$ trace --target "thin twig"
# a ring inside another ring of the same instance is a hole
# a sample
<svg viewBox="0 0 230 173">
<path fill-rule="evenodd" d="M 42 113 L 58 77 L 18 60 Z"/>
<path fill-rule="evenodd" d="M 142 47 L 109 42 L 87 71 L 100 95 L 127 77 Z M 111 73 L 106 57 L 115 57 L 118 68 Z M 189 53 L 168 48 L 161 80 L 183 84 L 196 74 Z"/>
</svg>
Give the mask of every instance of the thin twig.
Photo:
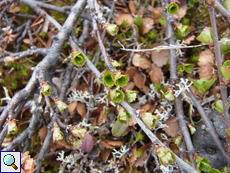
<svg viewBox="0 0 230 173">
<path fill-rule="evenodd" d="M 183 104 L 180 94 L 179 96 L 175 98 L 175 108 L 177 119 L 179 123 L 179 126 L 183 135 L 185 140 L 186 146 L 189 152 L 189 158 L 191 162 L 193 167 L 196 168 L 196 166 L 193 156 L 195 152 L 188 128 L 186 123 L 184 119 Z M 176 83 L 178 83 L 177 68 L 177 61 L 178 57 L 176 55 L 176 50 L 174 49 L 170 49 L 170 82 L 174 89 L 176 87 Z M 167 32 L 166 34 L 169 39 L 169 44 L 171 45 L 175 45 L 174 35 L 174 31 L 172 25 L 173 20 L 174 20 L 173 16 L 168 13 L 166 14 L 167 28 Z M 168 4 L 168 1 L 166 0 L 162 0 L 163 8 L 167 9 L 166 8 Z"/>
<path fill-rule="evenodd" d="M 204 123 L 207 127 L 206 131 L 209 133 L 215 142 L 218 148 L 222 154 L 228 162 L 229 164 L 230 162 L 230 160 L 226 153 L 218 136 L 218 135 L 215 130 L 209 119 L 206 115 L 204 110 L 201 105 L 196 98 L 191 90 L 188 91 L 189 95 L 197 109 L 201 116 Z"/>
<path fill-rule="evenodd" d="M 213 32 L 214 42 L 214 47 L 216 58 L 217 65 L 218 71 L 218 75 L 220 84 L 221 94 L 223 105 L 224 115 L 225 129 L 228 129 L 230 127 L 229 122 L 228 101 L 227 103 L 227 87 L 224 85 L 222 83 L 223 76 L 221 71 L 220 69 L 221 65 L 222 67 L 223 59 L 221 59 L 221 55 L 220 48 L 218 41 L 218 36 L 217 25 L 215 15 L 215 9 L 214 7 L 210 7 L 209 9 L 209 13 L 210 15 Z M 229 153 L 230 151 L 230 140 L 228 139 L 226 139 L 226 142 L 228 146 L 227 149 Z"/>
</svg>

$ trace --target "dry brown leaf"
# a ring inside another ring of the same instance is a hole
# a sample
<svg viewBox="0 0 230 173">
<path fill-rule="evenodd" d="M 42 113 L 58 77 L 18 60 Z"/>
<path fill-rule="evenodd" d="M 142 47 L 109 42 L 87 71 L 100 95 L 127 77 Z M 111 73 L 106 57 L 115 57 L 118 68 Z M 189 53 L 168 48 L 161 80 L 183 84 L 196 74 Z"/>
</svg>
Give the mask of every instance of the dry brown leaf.
<svg viewBox="0 0 230 173">
<path fill-rule="evenodd" d="M 129 121 L 129 126 L 131 126 L 135 129 L 137 128 L 135 127 L 136 121 L 135 120 L 132 116 L 131 119 Z"/>
<path fill-rule="evenodd" d="M 124 142 L 122 141 L 114 141 L 107 139 L 103 139 L 105 140 L 101 141 L 101 144 L 106 148 L 110 149 L 114 149 L 121 146 L 122 145 L 124 145 Z"/>
<path fill-rule="evenodd" d="M 36 161 L 34 159 L 30 158 L 29 151 L 27 151 L 21 155 L 21 167 L 22 165 L 21 169 L 26 173 L 33 173 L 36 169 Z"/>
<path fill-rule="evenodd" d="M 18 6 L 10 6 L 10 7 L 7 11 L 11 13 L 17 13 L 21 11 L 21 8 Z"/>
<path fill-rule="evenodd" d="M 168 135 L 172 137 L 176 137 L 177 135 L 178 129 L 179 129 L 177 121 L 177 119 L 174 115 L 173 117 L 169 117 L 165 122 L 165 123 L 168 127 L 163 128 L 163 129 Z"/>
<path fill-rule="evenodd" d="M 199 67 L 199 78 L 203 78 L 208 80 L 212 78 L 215 78 L 216 76 L 214 72 L 215 72 L 214 67 L 215 66 L 211 65 L 207 64 L 209 65 Z"/>
<path fill-rule="evenodd" d="M 137 14 L 136 6 L 134 2 L 134 0 L 129 0 L 129 8 L 130 10 L 133 14 Z"/>
<path fill-rule="evenodd" d="M 24 164 L 24 169 L 25 173 L 33 173 L 36 169 L 36 164 L 35 160 L 31 159 L 27 159 Z"/>
<path fill-rule="evenodd" d="M 164 67 L 162 66 L 166 65 L 167 61 L 169 58 L 169 54 L 168 50 L 162 50 L 159 52 L 158 53 L 155 49 L 153 52 L 152 50 L 152 60 L 155 65 L 159 67 Z"/>
<path fill-rule="evenodd" d="M 143 57 L 141 54 L 135 53 L 133 56 L 132 61 L 133 65 L 137 67 L 139 67 L 143 69 L 147 69 L 151 67 L 151 61 L 147 58 Z"/>
<path fill-rule="evenodd" d="M 150 31 L 153 27 L 154 23 L 154 20 L 151 18 L 144 18 L 142 19 L 143 25 L 142 24 L 143 28 L 142 26 L 143 29 L 142 31 L 143 35 L 144 35 Z"/>
<path fill-rule="evenodd" d="M 135 82 L 131 81 L 129 81 L 125 87 L 122 88 L 125 90 L 133 90 L 133 89 L 135 86 Z"/>
<path fill-rule="evenodd" d="M 187 45 L 190 45 L 191 43 L 191 41 L 195 40 L 196 36 L 194 35 L 193 35 L 189 36 L 189 37 L 185 39 L 183 43 Z"/>
<path fill-rule="evenodd" d="M 31 25 L 30 27 L 33 27 L 40 24 L 44 22 L 44 18 L 42 17 L 38 17 Z"/>
<path fill-rule="evenodd" d="M 80 101 L 77 105 L 77 112 L 82 116 L 80 117 L 84 118 L 86 114 L 86 107 L 85 103 L 80 103 Z"/>
<path fill-rule="evenodd" d="M 42 127 L 39 131 L 38 134 L 40 138 L 41 142 L 43 142 L 46 137 L 47 133 L 47 129 L 48 130 L 46 126 Z"/>
<path fill-rule="evenodd" d="M 157 82 L 156 83 L 162 82 L 160 81 L 163 81 L 163 73 L 161 69 L 161 68 L 154 66 L 156 67 L 152 67 L 152 70 L 148 73 L 150 76 L 151 82 L 153 83 Z"/>
<path fill-rule="evenodd" d="M 145 88 L 144 87 L 145 82 L 146 80 L 146 76 L 144 76 L 140 73 L 135 73 L 134 78 L 133 77 L 136 86 L 141 89 Z"/>
<path fill-rule="evenodd" d="M 186 15 L 187 11 L 187 5 L 185 4 L 183 5 L 181 5 L 178 10 L 176 14 L 174 16 L 175 19 L 180 19 L 184 17 Z"/>
<path fill-rule="evenodd" d="M 114 15 L 118 18 L 115 20 L 116 25 L 121 25 L 124 20 L 126 20 L 129 25 L 129 26 L 134 23 L 134 19 L 132 15 L 131 14 L 127 14 L 123 13 L 124 14 L 118 14 Z"/>
<path fill-rule="evenodd" d="M 70 114 L 74 113 L 77 107 L 78 102 L 76 101 L 73 102 L 68 105 L 68 110 L 69 114 Z"/>
<path fill-rule="evenodd" d="M 136 147 L 133 147 L 131 150 L 132 155 L 129 159 L 128 157 L 127 159 L 130 165 L 131 168 L 137 159 L 137 152 Z"/>
<path fill-rule="evenodd" d="M 102 158 L 105 164 L 106 161 L 107 162 L 109 156 L 112 151 L 112 149 L 105 148 L 101 151 L 102 155 Z"/>
<path fill-rule="evenodd" d="M 144 161 L 148 156 L 146 150 L 142 155 L 142 156 L 137 159 L 135 163 L 135 166 L 138 167 L 140 166 L 141 167 L 145 166 L 144 165 Z"/>
<path fill-rule="evenodd" d="M 134 79 L 133 78 L 136 73 L 138 73 L 138 71 L 136 67 L 131 67 L 127 69 L 126 74 L 128 74 L 130 79 Z"/>
<path fill-rule="evenodd" d="M 210 51 L 212 50 L 207 49 L 205 50 L 200 53 L 198 61 L 199 61 L 198 64 L 200 66 L 204 66 L 209 64 L 210 65 L 214 65 L 214 54 Z"/>
<path fill-rule="evenodd" d="M 48 39 L 48 40 L 46 44 L 46 48 L 49 48 L 51 45 L 53 41 L 53 36 L 57 34 L 57 32 L 55 31 L 50 31 L 47 33 Z"/>
<path fill-rule="evenodd" d="M 105 108 L 107 107 L 103 107 L 103 109 L 100 113 L 99 118 L 98 116 L 98 121 L 97 122 L 98 126 L 100 126 L 108 121 L 108 117 L 109 116 L 105 115 L 105 111 L 106 109 Z"/>
<path fill-rule="evenodd" d="M 23 42 L 26 44 L 30 45 L 31 43 L 29 38 L 25 38 L 24 40 L 23 38 Z"/>
<path fill-rule="evenodd" d="M 152 15 L 153 20 L 154 18 L 154 23 L 159 23 L 159 20 L 162 16 L 163 18 L 162 11 L 162 7 L 158 7 L 154 8 L 152 12 L 153 12 Z"/>
<path fill-rule="evenodd" d="M 156 105 L 148 103 L 144 105 L 139 109 L 143 109 L 145 113 L 146 112 L 152 113 L 155 109 Z"/>
</svg>

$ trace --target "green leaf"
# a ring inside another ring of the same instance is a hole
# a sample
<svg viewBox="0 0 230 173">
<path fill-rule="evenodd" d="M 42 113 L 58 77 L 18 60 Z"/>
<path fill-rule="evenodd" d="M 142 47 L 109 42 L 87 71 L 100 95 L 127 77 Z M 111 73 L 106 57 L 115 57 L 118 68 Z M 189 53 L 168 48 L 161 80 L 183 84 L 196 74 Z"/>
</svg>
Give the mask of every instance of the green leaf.
<svg viewBox="0 0 230 173">
<path fill-rule="evenodd" d="M 230 45 L 229 38 L 222 38 L 219 43 L 221 49 L 221 53 L 224 54 L 228 53 L 230 50 Z"/>
<path fill-rule="evenodd" d="M 175 97 L 172 91 L 171 90 L 167 91 L 167 92 L 163 94 L 162 98 L 164 98 L 170 101 L 172 101 L 176 98 Z"/>
<path fill-rule="evenodd" d="M 87 132 L 85 128 L 77 127 L 73 127 L 69 129 L 69 130 L 74 137 L 77 137 L 81 139 L 84 139 L 84 137 L 86 133 Z"/>
<path fill-rule="evenodd" d="M 184 69 L 187 73 L 191 73 L 194 66 L 194 64 L 184 64 Z"/>
<path fill-rule="evenodd" d="M 72 56 L 72 61 L 76 66 L 80 67 L 84 65 L 85 63 L 85 57 L 83 53 L 78 51 L 77 51 L 73 53 Z"/>
<path fill-rule="evenodd" d="M 229 172 L 227 168 L 228 167 L 223 167 L 221 171 L 223 173 L 229 173 Z"/>
<path fill-rule="evenodd" d="M 222 67 L 220 67 L 222 73 L 225 79 L 225 80 L 229 80 L 230 78 L 230 60 L 226 60 L 228 61 L 225 61 Z"/>
<path fill-rule="evenodd" d="M 141 157 L 144 153 L 146 150 L 145 149 L 141 147 L 141 148 L 138 149 L 137 153 L 136 153 L 138 157 Z"/>
<path fill-rule="evenodd" d="M 196 159 L 197 165 L 197 169 L 200 171 L 207 171 L 207 173 L 210 169 L 211 171 L 211 166 L 209 164 L 209 159 L 208 158 L 204 158 L 200 157 Z"/>
<path fill-rule="evenodd" d="M 122 64 L 115 60 L 112 60 L 111 63 L 112 64 L 114 68 L 120 67 L 124 64 Z"/>
<path fill-rule="evenodd" d="M 52 89 L 50 85 L 48 85 L 48 82 L 43 82 L 41 83 L 42 89 L 42 93 L 47 96 L 50 96 L 48 95 L 53 94 Z"/>
<path fill-rule="evenodd" d="M 169 4 L 169 5 L 167 9 L 167 12 L 172 15 L 176 14 L 179 8 L 179 7 L 176 3 L 173 3 Z"/>
<path fill-rule="evenodd" d="M 125 75 L 119 75 L 117 79 L 116 80 L 116 85 L 122 87 L 123 87 L 128 83 L 129 79 L 129 77 Z"/>
<path fill-rule="evenodd" d="M 110 96 L 112 100 L 114 103 L 118 103 L 124 100 L 124 93 L 120 90 L 112 90 L 114 91 L 110 92 Z"/>
<path fill-rule="evenodd" d="M 106 23 L 103 25 L 105 27 L 107 32 L 112 36 L 115 36 L 118 32 L 119 30 L 117 26 L 118 25 Z"/>
<path fill-rule="evenodd" d="M 128 103 L 130 103 L 134 101 L 135 101 L 135 100 L 137 97 L 137 91 L 130 90 L 126 90 L 125 92 L 125 96 Z"/>
<path fill-rule="evenodd" d="M 138 28 L 139 30 L 139 34 L 142 28 L 143 23 L 142 18 L 139 14 L 138 15 L 135 20 L 134 23 Z"/>
<path fill-rule="evenodd" d="M 200 94 L 205 95 L 207 90 L 211 87 L 216 80 L 216 78 L 211 79 L 209 80 L 203 79 L 203 78 L 196 81 L 196 80 L 189 78 L 189 80 L 193 82 L 193 84 L 196 89 Z"/>
<path fill-rule="evenodd" d="M 76 38 L 77 36 L 78 38 L 78 34 L 81 29 L 81 27 L 76 27 L 78 28 L 74 28 Z"/>
<path fill-rule="evenodd" d="M 179 147 L 182 143 L 182 136 L 178 136 L 177 138 L 173 138 L 174 143 Z"/>
<path fill-rule="evenodd" d="M 119 107 L 118 110 L 119 111 L 118 116 L 118 120 L 122 123 L 126 123 L 130 120 L 131 116 L 123 107 Z"/>
<path fill-rule="evenodd" d="M 158 154 L 159 159 L 161 163 L 162 164 L 166 166 L 168 166 L 168 165 L 173 163 L 175 161 L 175 157 L 172 152 L 168 150 L 162 146 L 160 148 L 159 146 L 156 150 L 157 155 Z"/>
<path fill-rule="evenodd" d="M 215 103 L 215 108 L 218 112 L 223 113 L 224 113 L 223 107 L 223 103 L 222 100 L 217 100 Z"/>
<path fill-rule="evenodd" d="M 166 21 L 166 17 L 164 16 L 165 17 L 161 17 L 159 20 L 159 21 L 162 26 L 166 26 L 167 22 Z"/>
<path fill-rule="evenodd" d="M 221 173 L 218 169 L 212 168 L 209 173 Z"/>
<path fill-rule="evenodd" d="M 112 134 L 117 137 L 125 136 L 124 135 L 128 132 L 126 130 L 128 129 L 129 123 L 130 122 L 122 123 L 118 120 L 113 124 L 112 130 Z"/>
<path fill-rule="evenodd" d="M 230 138 L 230 127 L 226 129 L 225 130 Z"/>
<path fill-rule="evenodd" d="M 208 46 L 210 42 L 213 42 L 213 32 L 211 27 L 205 27 L 201 33 L 196 39 L 201 42 L 207 44 Z"/>
<path fill-rule="evenodd" d="M 136 140 L 139 141 L 143 141 L 143 140 L 145 136 L 144 134 L 143 136 L 143 134 L 139 132 L 136 137 Z"/>
<path fill-rule="evenodd" d="M 115 78 L 113 74 L 111 73 L 113 72 L 107 71 L 103 74 L 103 81 L 106 86 L 111 87 L 114 85 L 114 78 Z"/>
<path fill-rule="evenodd" d="M 185 25 L 179 24 L 178 29 L 178 34 L 183 37 L 186 37 L 189 33 L 190 29 L 189 26 Z"/>
<path fill-rule="evenodd" d="M 154 115 L 153 115 L 150 113 L 146 112 L 141 114 L 141 118 L 146 125 L 150 130 L 155 127 L 156 123 L 158 119 L 158 117 Z"/>
<path fill-rule="evenodd" d="M 178 65 L 177 68 L 177 74 L 182 76 L 185 69 L 184 70 L 184 65 Z"/>
</svg>

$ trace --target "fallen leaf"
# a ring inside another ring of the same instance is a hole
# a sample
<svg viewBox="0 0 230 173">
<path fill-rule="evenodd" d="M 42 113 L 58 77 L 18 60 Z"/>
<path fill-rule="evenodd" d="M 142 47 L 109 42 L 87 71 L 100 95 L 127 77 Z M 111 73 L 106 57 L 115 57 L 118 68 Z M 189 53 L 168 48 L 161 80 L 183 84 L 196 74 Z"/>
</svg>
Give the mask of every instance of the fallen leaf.
<svg viewBox="0 0 230 173">
<path fill-rule="evenodd" d="M 191 41 L 195 40 L 196 36 L 194 35 L 193 35 L 189 36 L 189 37 L 185 39 L 183 43 L 187 45 L 190 45 L 191 43 Z"/>
<path fill-rule="evenodd" d="M 83 138 L 81 148 L 84 152 L 88 152 L 87 153 L 91 152 L 91 151 L 93 148 L 93 142 L 94 144 L 92 136 L 89 134 L 85 134 L 84 139 Z"/>
<path fill-rule="evenodd" d="M 130 10 L 133 14 L 137 14 L 136 6 L 134 2 L 134 0 L 129 0 L 129 8 Z"/>
<path fill-rule="evenodd" d="M 15 7 L 11 6 L 10 7 L 7 11 L 11 13 L 17 13 L 21 11 L 21 8 L 18 6 L 13 6 Z"/>
<path fill-rule="evenodd" d="M 181 5 L 178 10 L 176 14 L 174 16 L 175 19 L 180 19 L 184 17 L 186 15 L 187 11 L 187 5 L 183 4 L 185 5 Z"/>
<path fill-rule="evenodd" d="M 178 128 L 177 118 L 174 116 L 170 117 L 165 121 L 165 124 L 169 127 L 164 127 L 163 129 L 168 135 L 172 137 L 176 137 L 178 132 L 179 126 Z"/>
<path fill-rule="evenodd" d="M 110 149 L 114 149 L 118 147 L 122 147 L 120 146 L 125 144 L 124 143 L 123 141 L 115 141 L 107 139 L 103 139 L 105 140 L 101 141 L 101 144 L 106 148 Z"/>
<path fill-rule="evenodd" d="M 105 115 L 105 112 L 106 108 L 104 107 L 102 111 L 101 111 L 97 121 L 98 126 L 100 126 L 108 121 L 108 117 L 109 116 Z"/>
<path fill-rule="evenodd" d="M 112 151 L 112 149 L 109 149 L 105 148 L 101 151 L 102 155 L 102 158 L 105 164 L 107 162 L 108 158 Z"/>
<path fill-rule="evenodd" d="M 135 82 L 131 81 L 129 81 L 126 86 L 123 87 L 124 90 L 133 90 L 133 89 L 135 86 Z"/>
<path fill-rule="evenodd" d="M 200 53 L 198 61 L 199 61 L 198 64 L 200 66 L 204 66 L 209 64 L 210 65 L 214 65 L 214 54 L 210 51 L 212 50 L 207 49 L 205 50 Z"/>
<path fill-rule="evenodd" d="M 205 65 L 207 66 L 203 66 L 199 67 L 199 78 L 203 78 L 208 80 L 212 78 L 215 78 L 216 76 L 214 72 L 215 72 L 214 67 L 215 66 L 209 65 Z"/>
<path fill-rule="evenodd" d="M 77 107 L 78 102 L 76 101 L 73 102 L 68 105 L 68 110 L 69 114 L 70 114 L 74 113 Z"/>
<path fill-rule="evenodd" d="M 162 50 L 159 52 L 158 53 L 155 49 L 153 52 L 152 50 L 152 60 L 155 65 L 159 67 L 164 67 L 162 66 L 166 65 L 167 62 L 169 58 L 169 51 L 167 50 Z"/>
<path fill-rule="evenodd" d="M 151 67 L 151 61 L 147 58 L 143 57 L 141 54 L 135 53 L 133 56 L 132 61 L 133 65 L 137 67 L 139 67 L 143 69 L 147 69 Z"/>
<path fill-rule="evenodd" d="M 138 158 L 137 153 L 136 147 L 133 147 L 131 150 L 132 155 L 129 159 L 128 157 L 127 159 L 129 163 L 129 164 L 131 168 L 137 159 Z"/>
<path fill-rule="evenodd" d="M 135 129 L 137 128 L 135 127 L 136 121 L 135 120 L 132 116 L 131 119 L 129 121 L 129 126 L 131 126 Z"/>
<path fill-rule="evenodd" d="M 161 68 L 154 66 L 156 67 L 152 67 L 152 70 L 148 73 L 150 76 L 151 82 L 153 83 L 157 82 L 156 83 L 162 82 L 160 81 L 163 81 L 163 73 L 161 69 Z"/>
<path fill-rule="evenodd" d="M 36 169 L 36 164 L 35 160 L 31 159 L 27 159 L 24 164 L 24 169 L 25 173 L 33 173 Z"/>
<path fill-rule="evenodd" d="M 152 12 L 153 12 L 152 15 L 153 20 L 154 18 L 154 23 L 159 23 L 159 20 L 162 16 L 163 18 L 162 11 L 162 7 L 158 7 L 154 8 Z"/>
<path fill-rule="evenodd" d="M 86 107 L 85 103 L 83 103 L 79 102 L 77 105 L 77 112 L 82 116 L 80 117 L 84 118 L 86 114 Z"/>
<path fill-rule="evenodd" d="M 143 35 L 144 35 L 150 31 L 153 27 L 154 23 L 154 20 L 151 18 L 144 18 L 142 19 L 143 25 L 142 26 L 143 30 L 142 31 Z"/>
<path fill-rule="evenodd" d="M 38 133 L 39 136 L 42 143 L 45 139 L 47 134 L 47 130 L 48 130 L 46 126 L 45 126 L 41 128 Z"/>
<path fill-rule="evenodd" d="M 137 72 L 138 74 L 138 71 L 136 67 L 131 67 L 127 69 L 126 74 L 128 74 L 130 79 L 134 79 L 132 78 L 134 77 Z"/>
<path fill-rule="evenodd" d="M 146 76 L 144 74 L 144 76 L 140 73 L 135 73 L 134 78 L 133 77 L 136 86 L 141 89 L 145 87 L 144 86 L 146 80 Z"/>
<path fill-rule="evenodd" d="M 118 14 L 114 15 L 118 18 L 115 20 L 116 25 L 121 25 L 124 20 L 126 20 L 129 25 L 129 26 L 134 23 L 134 19 L 132 15 L 131 14 L 127 14 L 123 13 L 124 14 Z"/>
<path fill-rule="evenodd" d="M 148 156 L 146 151 L 144 151 L 144 152 L 141 157 L 140 157 L 136 160 L 135 165 L 137 167 L 143 167 L 144 165 L 144 161 Z"/>
<path fill-rule="evenodd" d="M 26 44 L 30 45 L 31 43 L 29 38 L 25 38 L 24 40 L 23 38 L 23 42 Z"/>
</svg>

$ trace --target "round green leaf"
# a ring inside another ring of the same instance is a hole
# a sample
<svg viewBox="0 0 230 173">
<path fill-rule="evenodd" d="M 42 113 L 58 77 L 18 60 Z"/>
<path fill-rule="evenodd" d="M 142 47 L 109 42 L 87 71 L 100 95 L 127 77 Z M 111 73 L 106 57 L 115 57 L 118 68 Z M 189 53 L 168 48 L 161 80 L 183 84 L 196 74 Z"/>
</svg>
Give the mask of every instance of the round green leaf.
<svg viewBox="0 0 230 173">
<path fill-rule="evenodd" d="M 179 8 L 179 7 L 176 3 L 172 3 L 168 6 L 167 11 L 168 13 L 173 15 L 176 14 Z"/>
<path fill-rule="evenodd" d="M 107 71 L 103 74 L 103 81 L 106 86 L 111 87 L 114 85 L 114 75 L 111 73 L 113 72 Z"/>
<path fill-rule="evenodd" d="M 84 65 L 85 63 L 85 57 L 83 53 L 81 52 L 77 52 L 73 54 L 72 57 L 72 61 L 76 66 L 80 67 Z"/>
<path fill-rule="evenodd" d="M 129 79 L 129 77 L 125 75 L 120 75 L 116 81 L 116 85 L 122 87 L 123 87 L 128 83 Z"/>
</svg>

